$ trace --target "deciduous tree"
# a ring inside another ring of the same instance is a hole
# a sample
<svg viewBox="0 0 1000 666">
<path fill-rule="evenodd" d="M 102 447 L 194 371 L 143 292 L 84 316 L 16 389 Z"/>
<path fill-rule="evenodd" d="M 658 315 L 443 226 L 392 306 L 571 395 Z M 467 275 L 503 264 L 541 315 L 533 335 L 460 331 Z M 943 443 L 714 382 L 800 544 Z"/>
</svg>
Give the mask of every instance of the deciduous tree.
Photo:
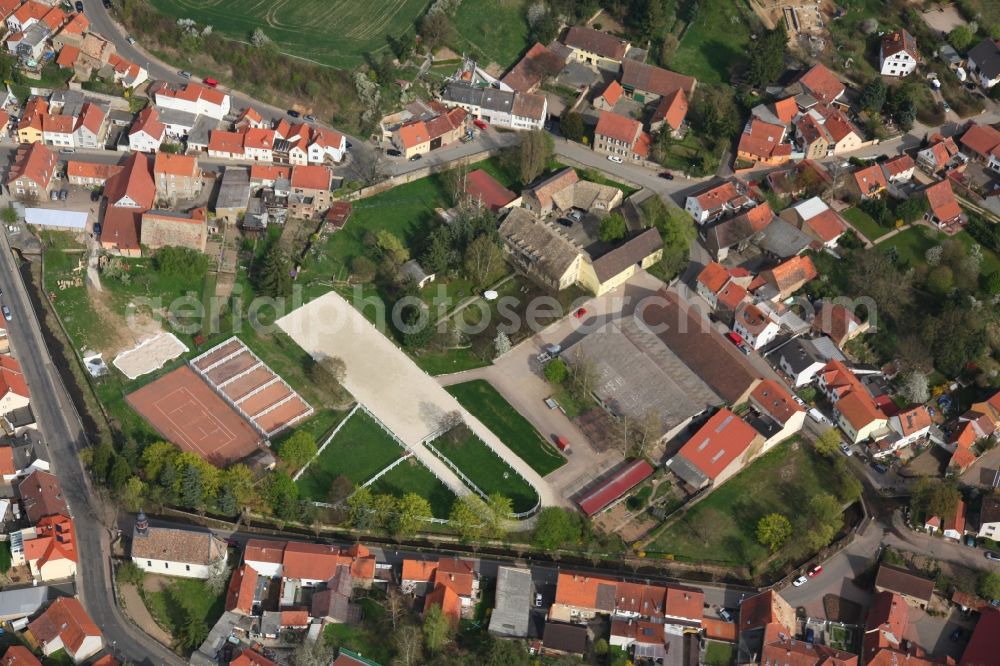
<svg viewBox="0 0 1000 666">
<path fill-rule="evenodd" d="M 432 653 L 437 653 L 450 642 L 451 632 L 451 625 L 448 618 L 444 615 L 439 605 L 433 605 L 425 611 L 424 615 L 422 631 L 425 645 L 428 651 Z"/>
<path fill-rule="evenodd" d="M 600 224 L 600 228 L 599 232 L 601 240 L 605 242 L 611 242 L 623 239 L 627 232 L 626 220 L 620 213 L 612 213 L 603 219 Z"/>
<path fill-rule="evenodd" d="M 486 282 L 502 263 L 502 254 L 498 243 L 492 238 L 484 234 L 474 239 L 468 246 L 465 253 L 466 257 L 464 267 L 468 278 L 478 286 L 484 286 Z"/>
<path fill-rule="evenodd" d="M 568 369 L 565 362 L 561 359 L 557 358 L 548 362 L 544 367 L 543 371 L 546 379 L 551 383 L 557 385 L 562 384 L 566 379 L 568 375 Z"/>
<path fill-rule="evenodd" d="M 581 142 L 585 134 L 585 129 L 582 115 L 574 111 L 566 110 L 560 120 L 560 132 L 564 138 L 572 141 Z"/>
<path fill-rule="evenodd" d="M 291 470 L 297 470 L 305 465 L 317 454 L 317 444 L 312 434 L 303 430 L 298 430 L 281 443 L 278 454 Z"/>
<path fill-rule="evenodd" d="M 559 507 L 546 507 L 539 512 L 536 519 L 533 541 L 536 546 L 547 551 L 553 550 L 568 544 L 574 544 L 580 540 L 580 528 L 573 515 Z"/>
<path fill-rule="evenodd" d="M 416 533 L 426 520 L 433 516 L 429 502 L 421 496 L 415 493 L 407 493 L 397 502 L 393 533 L 404 535 L 410 535 Z"/>
<path fill-rule="evenodd" d="M 486 515 L 488 511 L 486 504 L 479 496 L 472 493 L 468 493 L 456 499 L 452 506 L 449 518 L 449 523 L 459 534 L 463 541 L 473 541 L 479 539 L 484 534 L 486 527 Z"/>
<path fill-rule="evenodd" d="M 779 513 L 771 513 L 762 517 L 757 523 L 756 532 L 758 542 L 765 546 L 772 552 L 777 551 L 791 537 L 793 530 L 791 523 L 787 517 Z"/>
<path fill-rule="evenodd" d="M 828 457 L 833 457 L 837 454 L 841 440 L 840 433 L 833 427 L 827 429 L 818 436 L 814 443 L 814 447 L 818 454 Z"/>
<path fill-rule="evenodd" d="M 544 172 L 553 152 L 553 141 L 551 135 L 542 130 L 535 130 L 523 134 L 521 141 L 517 149 L 517 167 L 519 182 L 523 185 L 529 184 Z"/>
</svg>

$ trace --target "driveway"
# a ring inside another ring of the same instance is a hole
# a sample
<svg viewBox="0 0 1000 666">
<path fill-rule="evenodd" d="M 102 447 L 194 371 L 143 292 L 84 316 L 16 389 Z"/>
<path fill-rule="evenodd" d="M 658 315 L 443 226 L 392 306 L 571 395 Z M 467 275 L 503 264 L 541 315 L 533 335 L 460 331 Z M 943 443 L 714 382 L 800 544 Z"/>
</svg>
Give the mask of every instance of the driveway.
<svg viewBox="0 0 1000 666">
<path fill-rule="evenodd" d="M 400 349 L 337 292 L 330 292 L 280 319 L 276 323 L 313 357 L 324 355 L 341 357 L 346 365 L 345 388 L 401 440 L 434 474 L 459 495 L 469 492 L 457 475 L 422 444 L 439 431 L 442 417 L 451 411 L 459 411 L 468 427 L 536 489 L 544 507 L 563 503 L 536 471 L 515 454 L 477 419 L 468 412 L 430 376 L 423 371 Z"/>
</svg>

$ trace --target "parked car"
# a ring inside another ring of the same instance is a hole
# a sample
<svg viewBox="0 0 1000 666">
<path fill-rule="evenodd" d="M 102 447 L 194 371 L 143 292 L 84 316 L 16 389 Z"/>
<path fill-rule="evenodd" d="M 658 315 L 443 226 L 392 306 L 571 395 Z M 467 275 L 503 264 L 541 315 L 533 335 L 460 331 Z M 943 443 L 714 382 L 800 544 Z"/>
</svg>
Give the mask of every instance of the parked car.
<svg viewBox="0 0 1000 666">
<path fill-rule="evenodd" d="M 582 318 L 585 314 L 586 315 L 588 311 L 584 308 L 580 308 L 574 312 L 574 317 L 578 319 Z"/>
<path fill-rule="evenodd" d="M 579 210 L 573 210 L 569 211 L 568 216 L 569 218 L 577 222 L 581 221 L 583 217 L 583 212 Z"/>
<path fill-rule="evenodd" d="M 673 174 L 668 171 L 664 171 L 659 174 L 659 177 L 665 179 L 669 180 L 673 180 L 674 178 Z"/>
<path fill-rule="evenodd" d="M 543 597 L 541 593 L 536 593 L 534 603 L 535 603 L 535 607 L 540 608 L 542 607 L 543 601 Z"/>
<path fill-rule="evenodd" d="M 414 155 L 409 158 L 409 161 L 413 162 L 422 159 L 422 155 L 418 153 Z"/>
<path fill-rule="evenodd" d="M 623 160 L 620 156 L 614 155 L 608 155 L 607 160 L 617 164 L 623 164 Z"/>
<path fill-rule="evenodd" d="M 100 190 L 96 190 L 91 191 L 90 198 L 91 202 L 96 202 L 100 200 L 101 194 Z"/>
<path fill-rule="evenodd" d="M 571 227 L 572 225 L 572 220 L 566 218 L 561 217 L 557 219 L 557 223 L 563 226 L 567 227 Z"/>
<path fill-rule="evenodd" d="M 81 13 L 84 12 L 84 5 L 82 1 L 83 0 L 76 0 L 75 5 L 76 11 Z"/>
<path fill-rule="evenodd" d="M 213 78 L 209 77 L 203 79 L 203 84 L 207 86 L 215 89 L 218 85 L 218 81 Z"/>
<path fill-rule="evenodd" d="M 3 305 L 0 309 L 5 320 L 10 322 L 12 319 L 12 315 L 11 311 L 7 305 Z"/>
<path fill-rule="evenodd" d="M 986 559 L 992 561 L 996 561 L 1000 562 L 1000 554 L 993 551 L 985 551 L 984 555 Z"/>
<path fill-rule="evenodd" d="M 177 72 L 179 76 L 186 79 L 190 79 L 192 75 L 189 71 L 183 70 L 181 70 Z"/>
<path fill-rule="evenodd" d="M 808 578 L 805 576 L 800 576 L 792 582 L 793 586 L 798 587 L 803 585 L 808 582 Z"/>
<path fill-rule="evenodd" d="M 474 125 L 481 130 L 486 130 L 490 127 L 485 121 L 478 119 L 474 119 L 473 122 Z"/>
<path fill-rule="evenodd" d="M 53 201 L 58 201 L 59 199 L 59 194 L 58 190 L 53 190 L 50 194 L 50 200 Z"/>
<path fill-rule="evenodd" d="M 311 114 L 306 114 L 303 119 L 307 122 L 308 122 L 312 123 L 317 121 L 316 120 L 315 116 Z"/>
<path fill-rule="evenodd" d="M 742 346 L 744 341 L 742 337 L 736 332 L 731 331 L 726 333 L 726 338 L 730 340 L 734 344 L 738 346 Z"/>
<path fill-rule="evenodd" d="M 718 615 L 726 622 L 731 623 L 735 621 L 731 613 L 725 608 L 720 606 L 717 610 Z"/>
<path fill-rule="evenodd" d="M 302 115 L 297 111 L 293 109 L 290 109 L 286 111 L 287 115 L 293 118 L 298 118 Z"/>
<path fill-rule="evenodd" d="M 66 201 L 68 198 L 68 190 L 64 189 L 63 189 L 59 191 L 59 199 L 62 201 Z"/>
<path fill-rule="evenodd" d="M 853 452 L 851 448 L 845 443 L 841 443 L 839 447 L 841 451 L 845 456 L 849 457 L 853 456 Z"/>
<path fill-rule="evenodd" d="M 822 565 L 817 564 L 810 569 L 806 574 L 810 577 L 814 577 L 819 574 L 823 571 Z"/>
<path fill-rule="evenodd" d="M 883 474 L 887 473 L 888 469 L 886 466 L 880 463 L 876 463 L 878 464 L 873 465 L 873 469 L 879 474 Z"/>
<path fill-rule="evenodd" d="M 396 149 L 388 149 L 385 154 L 391 157 L 400 157 L 402 156 L 402 152 Z"/>
<path fill-rule="evenodd" d="M 561 451 L 567 452 L 570 448 L 570 442 L 566 437 L 562 436 L 555 436 L 554 441 L 557 447 Z"/>
<path fill-rule="evenodd" d="M 951 111 L 951 107 L 949 106 L 947 102 L 942 100 L 941 104 L 941 108 L 946 112 L 947 112 Z"/>
</svg>

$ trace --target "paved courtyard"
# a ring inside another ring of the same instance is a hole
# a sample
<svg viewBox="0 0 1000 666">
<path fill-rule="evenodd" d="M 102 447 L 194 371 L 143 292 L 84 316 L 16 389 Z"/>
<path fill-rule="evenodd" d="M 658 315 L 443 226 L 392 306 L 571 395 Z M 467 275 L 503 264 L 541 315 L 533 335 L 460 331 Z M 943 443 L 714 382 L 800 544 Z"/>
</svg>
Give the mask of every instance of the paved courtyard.
<svg viewBox="0 0 1000 666">
<path fill-rule="evenodd" d="M 336 356 L 344 361 L 346 368 L 345 388 L 391 430 L 419 459 L 458 495 L 469 492 L 456 475 L 423 445 L 423 441 L 438 430 L 441 417 L 449 412 L 459 411 L 468 427 L 535 488 L 543 506 L 565 504 L 547 482 L 477 419 L 468 412 L 433 378 L 425 373 L 400 349 L 339 294 L 331 292 L 279 319 L 277 324 L 312 356 Z"/>
</svg>

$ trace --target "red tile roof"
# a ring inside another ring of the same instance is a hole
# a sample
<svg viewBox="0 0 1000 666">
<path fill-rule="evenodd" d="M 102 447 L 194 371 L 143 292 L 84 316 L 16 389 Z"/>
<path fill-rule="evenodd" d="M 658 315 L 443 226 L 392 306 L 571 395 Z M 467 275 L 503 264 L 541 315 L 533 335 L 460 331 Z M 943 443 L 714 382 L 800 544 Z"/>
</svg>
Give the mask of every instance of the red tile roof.
<svg viewBox="0 0 1000 666">
<path fill-rule="evenodd" d="M 696 466 L 709 480 L 714 480 L 731 462 L 744 453 L 758 435 L 752 427 L 728 409 L 723 408 L 710 418 L 684 445 L 677 454 Z"/>
<path fill-rule="evenodd" d="M 932 422 L 931 416 L 928 409 L 925 405 L 920 405 L 901 412 L 897 415 L 900 423 L 901 433 L 904 436 L 908 436 L 931 426 Z"/>
<path fill-rule="evenodd" d="M 732 181 L 726 181 L 704 192 L 695 196 L 701 208 L 706 211 L 715 209 L 741 196 L 738 191 L 735 185 Z"/>
<path fill-rule="evenodd" d="M 662 118 L 667 125 L 675 130 L 680 128 L 684 121 L 689 107 L 687 96 L 683 89 L 677 89 L 677 90 L 663 97 L 660 101 L 653 115 L 654 122 Z"/>
<path fill-rule="evenodd" d="M 617 103 L 624 91 L 620 83 L 616 80 L 612 80 L 605 89 L 601 96 L 610 106 L 614 106 Z"/>
<path fill-rule="evenodd" d="M 77 554 L 75 528 L 71 520 L 62 514 L 43 517 L 36 525 L 36 538 L 24 541 L 24 557 L 27 562 L 37 561 L 38 568 L 51 561 L 68 560 L 77 563 Z"/>
<path fill-rule="evenodd" d="M 280 613 L 280 626 L 283 628 L 299 628 L 308 626 L 309 622 L 309 617 L 308 610 L 304 609 L 292 609 L 290 610 L 282 610 Z"/>
<path fill-rule="evenodd" d="M 415 581 L 425 583 L 429 583 L 433 580 L 437 567 L 437 561 L 431 560 L 422 560 L 404 559 L 402 564 L 401 581 Z"/>
<path fill-rule="evenodd" d="M 883 169 L 890 178 L 897 176 L 907 171 L 915 168 L 915 163 L 912 157 L 907 154 L 903 154 L 892 159 L 882 164 Z"/>
<path fill-rule="evenodd" d="M 30 398 L 30 393 L 20 365 L 15 358 L 5 355 L 0 358 L 0 397 L 6 396 L 9 393 L 26 398 Z"/>
<path fill-rule="evenodd" d="M 140 251 L 140 233 L 142 212 L 138 209 L 130 208 L 108 207 L 104 215 L 100 238 L 102 245 L 115 248 L 121 251 Z"/>
<path fill-rule="evenodd" d="M 332 179 L 331 173 L 325 166 L 319 165 L 311 165 L 307 166 L 293 166 L 290 181 L 292 188 L 297 188 L 324 191 L 329 191 Z"/>
<path fill-rule="evenodd" d="M 244 563 L 237 567 L 233 573 L 227 590 L 225 602 L 225 611 L 238 611 L 248 615 L 251 613 L 256 587 L 258 575 L 252 567 Z"/>
<path fill-rule="evenodd" d="M 28 625 L 28 630 L 34 638 L 42 643 L 48 643 L 57 637 L 61 638 L 62 642 L 71 656 L 79 650 L 87 637 L 101 637 L 101 632 L 86 613 L 79 600 L 73 597 L 59 597 L 42 614 Z"/>
<path fill-rule="evenodd" d="M 762 276 L 777 289 L 783 297 L 789 295 L 817 277 L 818 273 L 811 258 L 807 256 L 795 256 L 769 270 L 763 272 Z"/>
<path fill-rule="evenodd" d="M 861 194 L 865 196 L 879 192 L 887 187 L 887 183 L 879 165 L 873 165 L 859 169 L 852 174 L 856 185 Z"/>
<path fill-rule="evenodd" d="M 730 279 L 730 275 L 726 268 L 717 262 L 711 261 L 705 267 L 699 274 L 697 278 L 698 282 L 706 287 L 711 293 L 716 294 L 723 288 Z"/>
<path fill-rule="evenodd" d="M 998 652 L 1000 639 L 1000 611 L 993 608 L 985 608 L 980 611 L 979 619 L 960 660 L 961 666 L 990 666 L 995 663 Z"/>
<path fill-rule="evenodd" d="M 854 134 L 860 137 L 858 130 L 842 112 L 835 108 L 831 107 L 819 107 L 819 112 L 823 114 L 825 119 L 824 127 L 827 132 L 835 143 L 839 142 L 849 135 Z"/>
<path fill-rule="evenodd" d="M 593 516 L 650 476 L 655 471 L 643 458 L 627 464 L 616 473 L 598 486 L 581 497 L 577 502 L 587 516 Z"/>
<path fill-rule="evenodd" d="M 22 645 L 11 645 L 6 651 L 0 659 L 0 666 L 42 666 L 41 662 L 34 655 L 28 648 Z"/>
<path fill-rule="evenodd" d="M 785 125 L 789 124 L 798 112 L 798 106 L 793 96 L 791 96 L 774 102 L 774 108 L 775 114 Z"/>
<path fill-rule="evenodd" d="M 844 93 L 845 87 L 833 73 L 821 63 L 818 63 L 800 77 L 799 81 L 819 102 L 828 104 Z"/>
<path fill-rule="evenodd" d="M 74 13 L 60 32 L 60 34 L 66 33 L 82 35 L 89 27 L 90 23 L 86 16 L 82 13 Z"/>
<path fill-rule="evenodd" d="M 948 180 L 942 180 L 926 188 L 925 192 L 931 212 L 941 222 L 946 222 L 955 218 L 961 215 L 962 211 L 955 196 L 951 185 Z"/>
<path fill-rule="evenodd" d="M 881 46 L 881 53 L 883 58 L 886 58 L 897 53 L 905 52 L 919 62 L 920 60 L 920 54 L 917 48 L 915 38 L 908 32 L 904 29 L 900 29 L 883 35 Z"/>
<path fill-rule="evenodd" d="M 239 656 L 229 662 L 229 666 L 278 666 L 275 662 L 261 655 L 249 648 L 244 648 Z"/>
<path fill-rule="evenodd" d="M 152 106 L 148 106 L 139 113 L 129 132 L 130 136 L 139 132 L 143 132 L 156 139 L 163 139 L 166 127 L 159 119 L 158 111 Z"/>
<path fill-rule="evenodd" d="M 782 142 L 785 130 L 785 126 L 770 124 L 755 118 L 751 122 L 749 131 L 741 134 L 737 152 L 747 154 L 751 159 L 765 161 L 783 157 L 790 157 L 792 150 L 791 144 Z"/>
<path fill-rule="evenodd" d="M 283 575 L 287 578 L 327 581 L 336 574 L 338 565 L 348 565 L 353 578 L 370 580 L 374 577 L 375 559 L 366 548 L 354 548 L 342 549 L 336 546 L 291 541 L 286 544 L 282 561 Z"/>
<path fill-rule="evenodd" d="M 12 446 L 2 446 L 0 449 L 0 475 L 11 476 L 15 474 L 17 470 L 14 463 L 13 450 Z"/>
<path fill-rule="evenodd" d="M 487 172 L 481 169 L 477 169 L 467 174 L 464 183 L 465 193 L 471 198 L 494 211 L 498 211 L 516 199 L 517 195 L 503 186 Z"/>
<path fill-rule="evenodd" d="M 621 82 L 624 88 L 644 92 L 654 93 L 660 96 L 666 96 L 681 88 L 687 94 L 692 94 L 697 82 L 695 78 L 643 63 L 635 60 L 628 59 L 622 62 Z"/>
<path fill-rule="evenodd" d="M 57 515 L 68 515 L 69 513 L 65 498 L 57 477 L 47 472 L 36 470 L 23 479 L 18 485 L 18 491 L 28 519 L 31 524 L 37 524 L 44 516 Z"/>
<path fill-rule="evenodd" d="M 55 63 L 61 67 L 66 68 L 73 68 L 77 59 L 80 54 L 80 49 L 75 46 L 67 44 L 61 49 Z"/>
<path fill-rule="evenodd" d="M 9 171 L 6 182 L 10 184 L 19 178 L 24 177 L 33 181 L 41 188 L 47 188 L 52 178 L 58 159 L 55 154 L 39 141 L 28 146 L 18 148 L 14 162 Z"/>
<path fill-rule="evenodd" d="M 271 564 L 280 564 L 283 560 L 285 547 L 288 542 L 256 539 L 251 539 L 247 541 L 244 550 L 244 562 L 250 561 L 270 563 Z"/>
<path fill-rule="evenodd" d="M 104 111 L 97 105 L 90 102 L 85 102 L 81 109 L 81 114 L 78 120 L 76 127 L 85 127 L 96 135 L 100 133 L 101 126 L 103 125 L 105 116 Z"/>
<path fill-rule="evenodd" d="M 453 626 L 457 626 L 461 619 L 461 600 L 457 593 L 449 586 L 439 583 L 434 586 L 432 591 L 425 596 L 424 610 L 425 614 L 433 605 L 440 607 L 444 616 Z"/>
<path fill-rule="evenodd" d="M 611 138 L 622 142 L 631 147 L 635 144 L 642 130 L 642 124 L 637 120 L 608 111 L 602 111 L 595 129 L 595 134 Z"/>
<path fill-rule="evenodd" d="M 866 619 L 866 633 L 863 654 L 867 663 L 876 651 L 881 648 L 898 646 L 903 639 L 903 634 L 907 626 L 909 609 L 904 599 L 900 596 L 886 591 L 882 591 L 875 594 Z"/>
<path fill-rule="evenodd" d="M 407 149 L 430 141 L 430 134 L 423 120 L 418 120 L 402 125 L 398 130 L 403 149 Z"/>
<path fill-rule="evenodd" d="M 751 392 L 751 398 L 761 410 L 765 412 L 783 426 L 796 414 L 806 411 L 781 384 L 771 379 L 765 379 Z"/>
<path fill-rule="evenodd" d="M 829 208 L 805 221 L 805 225 L 809 227 L 819 239 L 821 239 L 824 243 L 831 242 L 838 238 L 846 231 L 847 227 L 837 212 Z"/>
<path fill-rule="evenodd" d="M 155 156 L 153 170 L 154 174 L 159 174 L 192 177 L 197 175 L 198 171 L 198 161 L 196 156 L 157 152 Z"/>
<path fill-rule="evenodd" d="M 211 130 L 208 146 L 209 151 L 228 153 L 241 156 L 244 152 L 243 141 L 243 133 L 217 130 Z"/>
<path fill-rule="evenodd" d="M 275 181 L 282 178 L 291 180 L 291 166 L 270 165 L 254 164 L 250 166 L 250 181 Z"/>
<path fill-rule="evenodd" d="M 735 311 L 740 304 L 747 298 L 748 292 L 746 288 L 732 281 L 724 287 L 722 291 L 718 294 L 718 304 L 730 310 Z"/>
<path fill-rule="evenodd" d="M 680 620 L 700 625 L 704 604 L 704 595 L 701 590 L 679 586 L 668 587 L 635 582 L 621 581 L 606 577 L 572 572 L 560 572 L 558 576 L 555 603 L 585 609 L 593 609 L 605 612 L 617 610 L 637 614 L 644 617 Z"/>
<path fill-rule="evenodd" d="M 1000 132 L 989 125 L 974 125 L 960 138 L 960 143 L 974 152 L 984 156 L 988 154 L 992 149 L 1000 144 Z"/>
</svg>

